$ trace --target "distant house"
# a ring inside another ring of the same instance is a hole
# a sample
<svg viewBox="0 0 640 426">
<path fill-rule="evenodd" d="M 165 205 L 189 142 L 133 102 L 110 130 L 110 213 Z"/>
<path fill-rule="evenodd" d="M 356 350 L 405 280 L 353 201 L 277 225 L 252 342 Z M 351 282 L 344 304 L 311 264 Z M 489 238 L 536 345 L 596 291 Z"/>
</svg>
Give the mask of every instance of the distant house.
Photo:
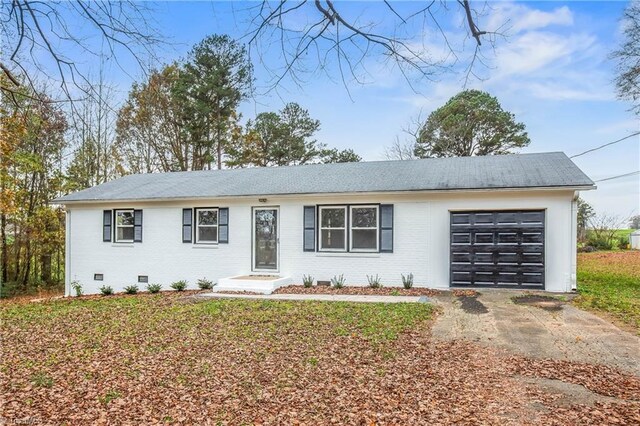
<svg viewBox="0 0 640 426">
<path fill-rule="evenodd" d="M 629 237 L 629 241 L 631 249 L 633 249 L 640 250 L 640 230 L 636 230 L 630 234 Z"/>
<path fill-rule="evenodd" d="M 384 286 L 401 286 L 401 274 L 414 273 L 415 285 L 444 289 L 451 287 L 474 287 L 543 289 L 554 292 L 567 292 L 576 286 L 576 202 L 578 191 L 595 189 L 594 183 L 562 152 L 536 154 L 353 163 L 131 175 L 54 200 L 66 206 L 66 291 L 69 295 L 71 281 L 80 281 L 86 293 L 96 293 L 101 285 L 110 285 L 117 291 L 135 282 L 161 283 L 166 289 L 171 282 L 184 279 L 194 285 L 197 279 L 205 277 L 225 288 L 269 291 L 286 282 L 300 283 L 304 273 L 323 281 L 344 273 L 347 285 L 367 285 L 367 275 L 380 275 Z M 257 277 L 270 284 L 260 288 Z M 234 282 L 228 278 L 246 276 Z"/>
</svg>

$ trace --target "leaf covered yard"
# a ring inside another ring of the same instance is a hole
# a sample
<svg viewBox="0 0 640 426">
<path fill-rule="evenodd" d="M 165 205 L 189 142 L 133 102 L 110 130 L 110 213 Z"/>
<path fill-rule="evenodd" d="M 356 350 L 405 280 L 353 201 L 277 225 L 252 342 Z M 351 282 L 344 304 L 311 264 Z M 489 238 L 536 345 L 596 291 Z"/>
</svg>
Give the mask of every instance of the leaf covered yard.
<svg viewBox="0 0 640 426">
<path fill-rule="evenodd" d="M 428 304 L 369 304 L 224 300 L 199 301 L 173 293 L 31 303 L 2 303 L 2 353 L 0 368 L 1 418 L 45 424 L 378 424 L 577 423 L 632 423 L 640 420 L 640 379 L 607 368 L 562 362 L 525 359 L 463 341 L 439 342 L 430 336 L 430 323 L 436 311 Z M 594 406 L 558 406 L 559 397 L 535 385 L 530 378 L 552 379 L 583 386 L 600 396 Z"/>
</svg>

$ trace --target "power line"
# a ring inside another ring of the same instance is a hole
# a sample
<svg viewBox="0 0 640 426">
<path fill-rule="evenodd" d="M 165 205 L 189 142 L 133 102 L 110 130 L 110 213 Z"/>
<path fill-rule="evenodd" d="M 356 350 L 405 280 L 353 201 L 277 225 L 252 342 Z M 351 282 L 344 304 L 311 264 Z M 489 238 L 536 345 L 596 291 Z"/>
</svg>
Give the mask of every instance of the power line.
<svg viewBox="0 0 640 426">
<path fill-rule="evenodd" d="M 638 131 L 622 138 L 602 145 L 588 150 L 570 157 L 568 158 L 573 158 L 581 156 L 586 154 L 603 148 L 623 141 L 630 138 L 635 136 L 640 135 L 640 131 Z"/>
<path fill-rule="evenodd" d="M 595 182 L 601 182 L 616 179 L 633 175 L 640 174 L 640 170 L 637 171 L 624 174 L 601 179 L 594 181 Z"/>
</svg>

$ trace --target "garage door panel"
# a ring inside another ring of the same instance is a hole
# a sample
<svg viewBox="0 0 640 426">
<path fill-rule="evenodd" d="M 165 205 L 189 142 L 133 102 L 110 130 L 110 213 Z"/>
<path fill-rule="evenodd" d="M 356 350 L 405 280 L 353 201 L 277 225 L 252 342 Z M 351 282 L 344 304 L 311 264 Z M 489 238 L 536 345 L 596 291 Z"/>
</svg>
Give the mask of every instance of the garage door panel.
<svg viewBox="0 0 640 426">
<path fill-rule="evenodd" d="M 544 288 L 544 211 L 486 211 L 482 212 L 451 212 L 451 249 L 450 253 L 452 286 L 464 286 L 514 288 Z"/>
<path fill-rule="evenodd" d="M 542 284 L 542 274 L 538 273 L 525 274 L 509 273 L 498 273 L 497 276 L 497 282 L 500 283 L 505 284 L 509 283 L 514 284 L 522 283 L 529 284 Z"/>
<path fill-rule="evenodd" d="M 544 236 L 542 232 L 522 232 L 522 243 L 525 244 L 543 244 L 544 240 Z"/>
<path fill-rule="evenodd" d="M 499 212 L 497 213 L 496 214 L 496 218 L 495 222 L 500 225 L 505 224 L 515 224 L 519 223 L 518 220 L 518 216 L 516 212 Z"/>
<path fill-rule="evenodd" d="M 517 245 L 520 241 L 520 233 L 514 230 L 514 232 L 497 232 L 497 238 L 496 245 Z"/>
<path fill-rule="evenodd" d="M 495 215 L 492 213 L 475 213 L 472 217 L 474 226 L 475 225 L 493 225 L 495 219 Z"/>
<path fill-rule="evenodd" d="M 544 224 L 544 212 L 540 211 L 541 212 L 522 212 L 521 214 L 521 218 L 522 224 L 527 224 L 531 225 L 536 224 L 543 226 Z"/>
<path fill-rule="evenodd" d="M 451 244 L 461 244 L 468 245 L 471 241 L 471 234 L 468 232 L 456 232 L 451 234 Z"/>
<path fill-rule="evenodd" d="M 542 253 L 523 253 L 523 255 L 522 260 L 523 264 L 535 264 L 542 265 L 544 261 L 544 257 L 543 257 Z"/>
<path fill-rule="evenodd" d="M 452 225 L 467 225 L 471 223 L 470 220 L 470 214 L 466 213 L 452 213 L 451 217 L 451 221 Z"/>
<path fill-rule="evenodd" d="M 498 252 L 496 255 L 496 260 L 498 264 L 518 264 L 518 262 L 522 260 L 522 255 L 517 253 L 502 253 Z"/>
</svg>

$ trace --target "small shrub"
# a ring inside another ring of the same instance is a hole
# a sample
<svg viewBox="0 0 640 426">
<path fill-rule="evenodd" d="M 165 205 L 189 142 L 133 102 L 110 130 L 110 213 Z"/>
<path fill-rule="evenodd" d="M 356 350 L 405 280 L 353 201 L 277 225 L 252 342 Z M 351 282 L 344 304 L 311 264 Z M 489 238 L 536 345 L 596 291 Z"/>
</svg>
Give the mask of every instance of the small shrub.
<svg viewBox="0 0 640 426">
<path fill-rule="evenodd" d="M 580 246 L 577 248 L 577 252 L 580 253 L 590 253 L 596 251 L 596 248 L 592 246 L 588 245 L 583 245 L 585 246 Z"/>
<path fill-rule="evenodd" d="M 617 237 L 617 247 L 622 250 L 624 250 L 629 249 L 630 243 L 629 238 L 630 237 L 621 235 Z"/>
<path fill-rule="evenodd" d="M 187 284 L 188 284 L 186 280 L 180 280 L 175 282 L 170 285 L 171 288 L 177 291 L 183 291 L 187 288 Z"/>
<path fill-rule="evenodd" d="M 202 290 L 209 290 L 213 288 L 213 283 L 212 281 L 205 278 L 201 278 L 203 279 L 198 279 L 197 283 L 198 287 Z"/>
<path fill-rule="evenodd" d="M 150 284 L 145 288 L 151 293 L 158 293 L 161 289 L 162 288 L 161 284 Z"/>
<path fill-rule="evenodd" d="M 114 293 L 113 288 L 110 286 L 105 286 L 107 285 L 100 287 L 100 291 L 103 296 L 113 295 Z"/>
<path fill-rule="evenodd" d="M 83 292 L 81 283 L 79 281 L 75 280 L 71 282 L 71 286 L 75 292 L 76 297 L 82 296 Z"/>
<path fill-rule="evenodd" d="M 411 289 L 413 285 L 413 282 L 414 278 L 413 273 L 409 273 L 406 277 L 404 274 L 401 274 L 402 280 L 403 285 L 405 289 Z"/>
<path fill-rule="evenodd" d="M 314 279 L 312 276 L 308 275 L 303 275 L 303 279 L 302 277 L 304 287 L 307 288 L 308 288 L 312 287 L 314 280 Z"/>
<path fill-rule="evenodd" d="M 43 373 L 37 373 L 32 377 L 32 381 L 34 385 L 34 386 L 38 387 L 51 388 L 53 385 L 53 379 L 49 376 Z"/>
<path fill-rule="evenodd" d="M 124 287 L 124 292 L 127 294 L 135 294 L 137 293 L 139 289 L 137 285 L 131 285 Z"/>
<path fill-rule="evenodd" d="M 107 405 L 112 401 L 120 397 L 122 395 L 116 390 L 109 390 L 106 394 L 99 398 L 100 402 L 104 404 L 105 405 Z"/>
<path fill-rule="evenodd" d="M 370 288 L 382 288 L 381 279 L 376 273 L 376 277 L 367 275 L 367 278 L 369 285 Z"/>
<path fill-rule="evenodd" d="M 334 276 L 331 280 L 331 285 L 335 288 L 339 289 L 344 287 L 345 281 L 343 274 L 342 274 L 338 276 Z"/>
</svg>

